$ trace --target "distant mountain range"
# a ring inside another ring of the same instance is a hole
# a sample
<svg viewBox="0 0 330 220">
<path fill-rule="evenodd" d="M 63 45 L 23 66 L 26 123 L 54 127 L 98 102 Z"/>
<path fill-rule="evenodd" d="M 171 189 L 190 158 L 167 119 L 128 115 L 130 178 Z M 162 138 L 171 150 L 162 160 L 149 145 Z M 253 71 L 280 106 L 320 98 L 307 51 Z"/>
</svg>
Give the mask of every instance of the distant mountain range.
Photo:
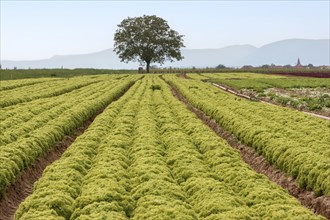
<svg viewBox="0 0 330 220">
<path fill-rule="evenodd" d="M 169 62 L 165 63 L 162 67 L 214 67 L 220 64 L 230 67 L 240 67 L 244 65 L 260 66 L 264 64 L 287 65 L 287 64 L 294 65 L 299 57 L 302 65 L 312 64 L 317 66 L 320 65 L 330 65 L 330 39 L 317 40 L 299 39 L 289 39 L 268 44 L 259 48 L 249 45 L 238 45 L 230 46 L 218 49 L 183 49 L 182 53 L 185 58 L 184 60 L 171 63 Z M 125 63 L 121 62 L 111 48 L 103 51 L 88 54 L 74 55 L 57 55 L 48 59 L 25 61 L 17 61 L 1 60 L 2 68 L 13 68 L 15 67 L 24 69 L 29 68 L 93 68 L 116 69 L 136 69 L 140 66 L 138 62 L 134 63 L 133 62 Z M 154 64 L 158 66 L 159 64 Z"/>
</svg>

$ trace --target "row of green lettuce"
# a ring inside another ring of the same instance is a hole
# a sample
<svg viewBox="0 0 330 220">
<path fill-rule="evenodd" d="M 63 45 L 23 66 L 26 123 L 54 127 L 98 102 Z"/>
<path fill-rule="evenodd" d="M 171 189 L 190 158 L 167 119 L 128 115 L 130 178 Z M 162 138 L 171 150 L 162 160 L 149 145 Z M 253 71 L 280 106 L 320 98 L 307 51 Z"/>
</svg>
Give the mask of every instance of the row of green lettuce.
<svg viewBox="0 0 330 220">
<path fill-rule="evenodd" d="M 252 147 L 260 154 L 264 155 L 268 162 L 274 165 L 296 179 L 301 187 L 312 190 L 318 195 L 330 195 L 330 125 L 328 121 L 320 119 L 289 109 L 250 101 L 242 99 L 222 91 L 212 86 L 196 80 L 179 79 L 173 76 L 167 76 L 166 79 L 170 82 L 188 99 L 191 104 L 216 120 L 219 124 L 232 133 L 242 142 Z"/>
<path fill-rule="evenodd" d="M 3 197 L 7 187 L 13 183 L 23 170 L 33 164 L 38 157 L 43 155 L 54 146 L 55 143 L 63 139 L 67 135 L 80 126 L 98 111 L 105 107 L 129 88 L 139 76 L 132 76 L 128 78 L 120 80 L 110 80 L 89 85 L 73 91 L 73 92 L 49 98 L 44 98 L 21 104 L 7 107 L 0 110 L 1 114 L 0 127 L 1 127 L 0 148 L 0 196 Z"/>
<path fill-rule="evenodd" d="M 9 106 L 27 102 L 37 99 L 41 98 L 52 97 L 67 93 L 91 84 L 99 82 L 103 80 L 114 79 L 117 77 L 113 76 L 107 76 L 109 77 L 104 76 L 94 77 L 89 76 L 85 77 L 79 77 L 64 79 L 42 81 L 37 83 L 32 84 L 23 86 L 20 86 L 22 84 L 19 79 L 15 81 L 19 86 L 15 88 L 0 91 L 1 93 L 0 108 L 7 107 Z M 1 83 L 6 85 L 6 81 Z M 13 86 L 11 82 L 10 80 L 10 85 Z M 22 81 L 27 81 L 26 79 Z"/>
<path fill-rule="evenodd" d="M 185 107 L 182 103 L 174 98 L 168 85 L 157 76 L 146 76 L 141 80 L 137 81 L 126 94 L 117 101 L 108 106 L 104 112 L 98 116 L 84 134 L 77 138 L 58 161 L 47 167 L 42 176 L 34 186 L 34 191 L 20 206 L 15 215 L 15 219 L 182 219 L 265 219 L 269 218 L 286 219 L 322 219 L 303 207 L 284 190 L 269 181 L 265 176 L 255 173 L 241 159 L 239 153 L 227 144 L 190 112 Z"/>
<path fill-rule="evenodd" d="M 262 78 L 269 79 L 284 78 L 288 78 L 289 77 L 285 76 L 270 74 L 264 74 L 248 72 L 226 72 L 222 73 L 201 73 L 197 74 L 191 73 L 187 74 L 187 77 L 194 79 L 200 80 L 217 79 L 229 79 L 227 80 L 234 79 L 258 79 Z"/>
<path fill-rule="evenodd" d="M 261 91 L 268 88 L 319 88 L 317 87 L 324 88 L 330 88 L 330 79 L 310 78 L 294 77 L 296 78 L 283 78 L 269 79 L 265 78 L 255 79 L 210 79 L 210 81 L 215 83 L 222 84 L 238 89 L 252 89 L 257 91 Z"/>
<path fill-rule="evenodd" d="M 30 137 L 32 133 L 40 132 L 41 129 L 44 130 L 44 126 L 50 123 L 53 123 L 57 121 L 59 117 L 63 117 L 68 111 L 71 115 L 74 108 L 79 108 L 82 102 L 96 99 L 112 86 L 112 87 L 118 82 L 114 80 L 112 81 L 100 82 L 84 87 L 86 88 L 77 89 L 69 93 L 54 97 L 35 100 L 18 106 L 11 106 L 6 108 L 0 109 L 1 116 L 0 117 L 0 146 L 7 145 L 25 138 Z"/>
<path fill-rule="evenodd" d="M 330 93 L 326 91 L 330 89 L 330 78 L 324 78 L 288 77 L 272 75 L 245 73 L 232 73 L 230 74 L 189 74 L 190 78 L 207 81 L 235 89 L 240 90 L 241 93 L 246 93 L 254 99 L 256 100 L 261 99 L 265 99 L 279 104 L 283 106 L 291 107 L 295 109 L 313 111 L 326 111 L 330 106 Z"/>
<path fill-rule="evenodd" d="M 258 91 L 262 91 L 268 88 L 286 88 L 284 89 L 293 88 L 326 88 L 330 88 L 330 78 L 322 78 L 300 77 L 290 77 L 271 75 L 262 74 L 246 73 L 234 73 L 230 74 L 226 73 L 224 74 L 189 74 L 188 76 L 195 79 L 199 79 L 206 80 L 216 83 L 229 86 L 233 88 L 240 89 L 252 89 Z"/>
<path fill-rule="evenodd" d="M 33 193 L 21 204 L 15 215 L 15 219 L 71 219 L 69 218 L 81 219 L 88 218 L 101 219 L 101 216 L 116 219 L 125 219 L 126 213 L 130 206 L 125 196 L 126 188 L 130 186 L 127 182 L 128 176 L 125 171 L 128 163 L 128 156 L 125 148 L 129 147 L 131 140 L 131 124 L 138 106 L 135 102 L 138 102 L 145 89 L 141 81 L 137 81 L 119 100 L 114 102 L 105 109 L 103 113 L 96 117 L 94 121 L 82 135 L 78 137 L 75 141 L 64 153 L 61 158 L 46 168 L 42 176 L 35 185 Z M 126 125 L 126 129 L 122 128 Z M 113 135 L 109 135 L 112 131 Z"/>
<path fill-rule="evenodd" d="M 0 81 L 5 82 L 24 79 L 30 79 L 47 78 L 51 79 L 62 78 L 69 78 L 85 76 L 106 75 L 118 75 L 135 74 L 139 71 L 135 70 L 123 70 L 105 69 L 101 69 L 83 68 L 71 69 L 62 68 L 58 69 L 0 69 Z"/>
<path fill-rule="evenodd" d="M 103 90 L 109 89 L 109 83 L 114 85 L 119 81 L 114 77 L 101 82 L 95 82 L 89 85 L 58 96 L 38 99 L 16 105 L 9 106 L 5 108 L 0 108 L 0 146 L 16 141 L 20 134 L 25 134 L 29 131 L 36 129 L 47 123 L 51 120 L 55 120 L 61 113 L 78 104 L 86 97 L 89 99 L 93 99 L 99 95 L 102 94 Z M 101 89 L 101 92 L 97 91 Z"/>
<path fill-rule="evenodd" d="M 300 203 L 290 196 L 284 190 L 268 180 L 265 176 L 258 174 L 242 161 L 239 153 L 228 145 L 224 140 L 220 138 L 207 126 L 203 123 L 181 103 L 173 97 L 169 89 L 163 89 L 163 96 L 166 101 L 161 103 L 162 108 L 157 106 L 160 118 L 162 114 L 165 120 L 169 123 L 170 127 L 164 126 L 162 132 L 163 132 L 164 142 L 168 144 L 169 154 L 173 157 L 168 160 L 176 170 L 172 173 L 175 177 L 177 172 L 184 175 L 177 176 L 177 180 L 187 193 L 189 202 L 197 212 L 199 218 L 204 219 L 268 219 L 272 218 L 285 219 L 314 219 L 314 215 L 301 206 Z M 161 100 L 161 98 L 155 96 L 155 100 Z M 167 88 L 163 84 L 161 88 Z"/>
<path fill-rule="evenodd" d="M 50 79 L 44 78 L 38 78 L 34 79 L 24 79 L 18 80 L 4 81 L 0 81 L 0 91 L 9 90 L 21 87 L 32 85 L 44 82 L 53 80 L 57 80 L 58 79 L 48 78 Z"/>
</svg>

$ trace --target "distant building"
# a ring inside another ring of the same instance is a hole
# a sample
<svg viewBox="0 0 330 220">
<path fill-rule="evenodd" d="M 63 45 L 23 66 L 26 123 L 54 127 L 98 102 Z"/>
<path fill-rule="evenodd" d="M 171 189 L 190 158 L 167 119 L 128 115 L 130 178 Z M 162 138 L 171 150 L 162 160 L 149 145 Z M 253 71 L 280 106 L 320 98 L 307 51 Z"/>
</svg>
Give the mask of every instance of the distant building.
<svg viewBox="0 0 330 220">
<path fill-rule="evenodd" d="M 295 67 L 298 68 L 299 68 L 303 67 L 300 62 L 300 61 L 299 57 L 297 63 Z"/>
<path fill-rule="evenodd" d="M 321 66 L 316 67 L 319 69 L 325 69 L 330 70 L 330 66 L 328 65 L 323 65 Z"/>
</svg>

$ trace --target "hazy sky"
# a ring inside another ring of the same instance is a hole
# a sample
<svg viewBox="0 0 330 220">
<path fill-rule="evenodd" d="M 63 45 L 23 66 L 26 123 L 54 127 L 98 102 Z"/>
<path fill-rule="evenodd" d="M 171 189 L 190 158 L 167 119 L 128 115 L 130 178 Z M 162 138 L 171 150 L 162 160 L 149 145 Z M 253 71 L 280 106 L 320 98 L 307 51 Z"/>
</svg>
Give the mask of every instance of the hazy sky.
<svg viewBox="0 0 330 220">
<path fill-rule="evenodd" d="M 42 59 L 57 55 L 77 54 L 95 52 L 113 47 L 113 36 L 118 25 L 124 18 L 144 15 L 156 15 L 167 20 L 170 26 L 181 34 L 185 35 L 185 44 L 187 48 L 218 48 L 238 44 L 250 44 L 258 47 L 275 41 L 292 38 L 315 39 L 329 39 L 330 32 L 329 15 L 330 5 L 329 0 L 319 1 L 204 1 L 49 1 L 1 1 L 1 59 L 20 60 Z"/>
</svg>

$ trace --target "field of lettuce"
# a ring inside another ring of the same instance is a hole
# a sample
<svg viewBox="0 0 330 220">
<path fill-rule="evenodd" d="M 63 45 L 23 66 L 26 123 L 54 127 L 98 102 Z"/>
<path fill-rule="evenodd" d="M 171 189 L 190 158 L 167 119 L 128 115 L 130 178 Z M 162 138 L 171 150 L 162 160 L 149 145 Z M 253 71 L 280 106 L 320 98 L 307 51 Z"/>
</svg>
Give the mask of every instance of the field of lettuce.
<svg viewBox="0 0 330 220">
<path fill-rule="evenodd" d="M 243 161 L 238 150 L 233 148 L 173 95 L 173 89 L 177 90 L 196 108 L 202 111 L 243 143 L 254 149 L 269 162 L 296 180 L 302 189 L 311 191 L 317 196 L 330 197 L 330 125 L 328 121 L 310 116 L 294 110 L 243 99 L 214 87 L 202 81 L 205 76 L 196 73 L 185 79 L 170 74 L 160 75 L 121 74 L 117 75 L 98 75 L 69 78 L 48 78 L 1 81 L 0 120 L 0 199 L 7 198 L 8 189 L 27 168 L 33 166 L 39 157 L 43 157 L 57 143 L 70 134 L 87 120 L 98 114 L 89 127 L 67 149 L 58 159 L 44 170 L 40 179 L 34 184 L 32 192 L 15 210 L 14 219 L 34 220 L 55 219 L 266 219 L 326 219 L 304 206 L 285 189 L 255 171 Z M 257 74 L 244 74 L 257 78 Z M 9 218 L 0 215 L 0 219 Z M 237 77 L 232 73 L 231 78 Z"/>
</svg>

